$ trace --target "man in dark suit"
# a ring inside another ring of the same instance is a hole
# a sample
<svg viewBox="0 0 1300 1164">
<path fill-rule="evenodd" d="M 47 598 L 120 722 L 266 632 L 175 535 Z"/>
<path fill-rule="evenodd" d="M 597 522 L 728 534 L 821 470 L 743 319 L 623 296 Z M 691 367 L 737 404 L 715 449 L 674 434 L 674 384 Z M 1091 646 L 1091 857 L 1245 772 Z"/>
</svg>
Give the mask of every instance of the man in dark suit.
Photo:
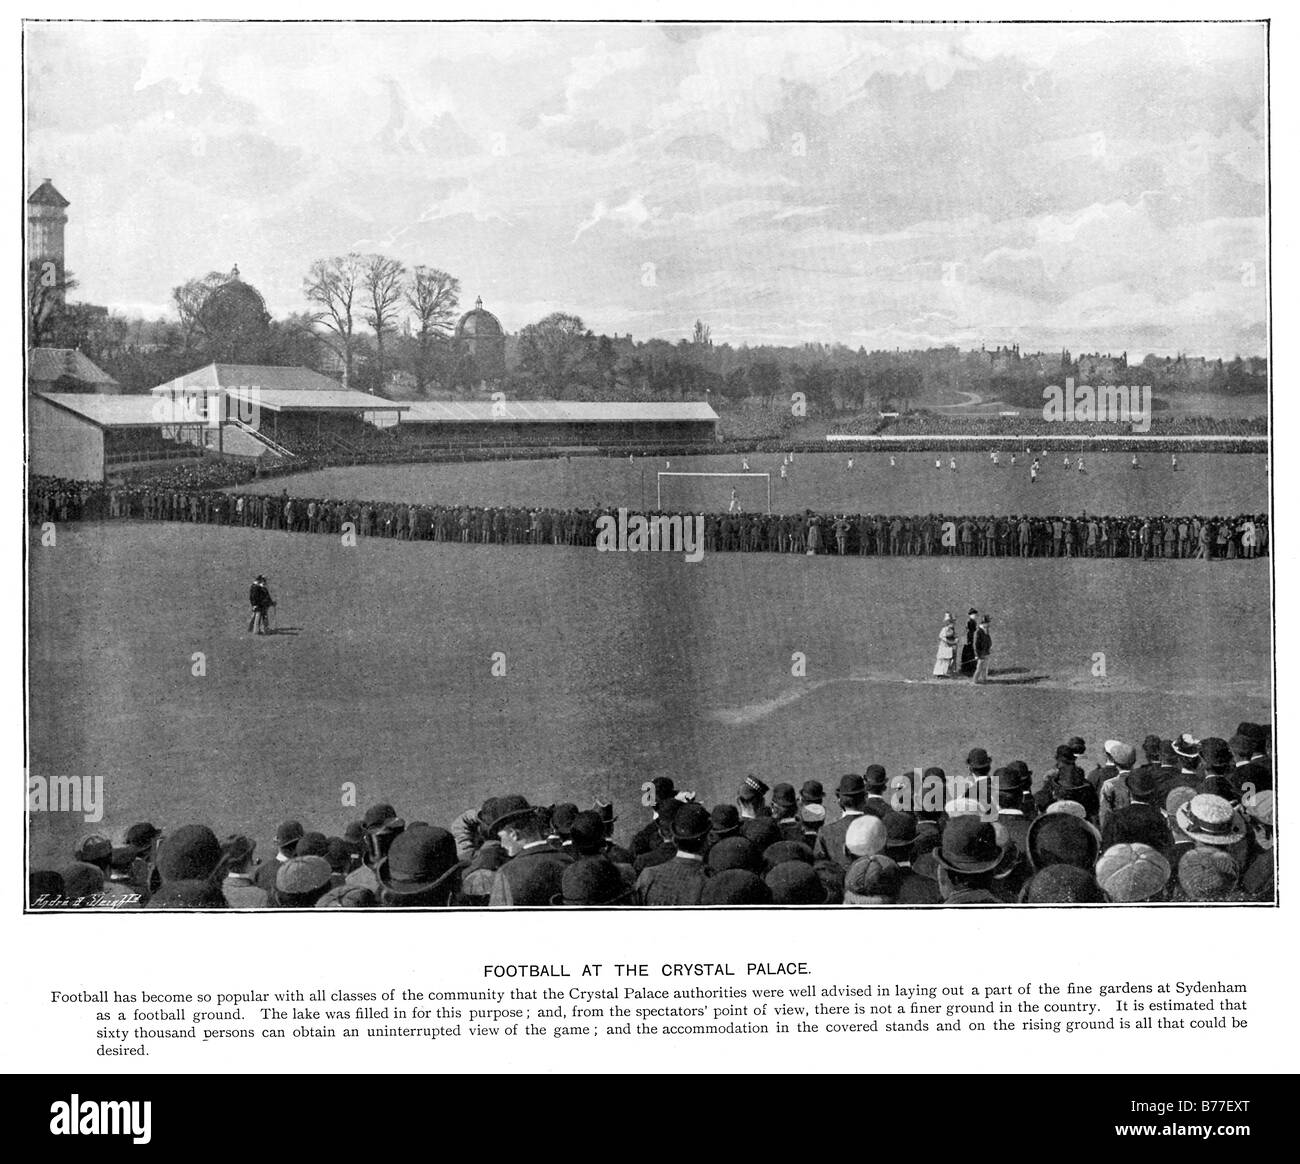
<svg viewBox="0 0 1300 1164">
<path fill-rule="evenodd" d="M 837 797 L 842 813 L 839 819 L 826 825 L 820 830 L 814 848 L 814 856 L 818 862 L 829 861 L 847 869 L 852 862 L 846 858 L 845 840 L 849 827 L 855 818 L 864 814 L 866 807 L 867 792 L 865 780 L 861 775 L 849 774 L 841 778 L 837 791 Z"/>
<path fill-rule="evenodd" d="M 803 828 L 798 816 L 798 802 L 793 786 L 788 783 L 779 783 L 773 787 L 771 804 L 773 819 L 780 830 L 784 840 L 795 842 L 803 842 Z"/>
<path fill-rule="evenodd" d="M 264 576 L 258 575 L 250 587 L 249 601 L 251 612 L 248 630 L 261 635 L 267 633 L 268 627 L 267 617 L 269 609 L 275 605 Z"/>
<path fill-rule="evenodd" d="M 498 819 L 488 826 L 489 835 L 498 835 L 510 858 L 495 872 L 489 902 L 490 908 L 508 908 L 520 906 L 549 906 L 557 895 L 561 895 L 563 872 L 572 861 L 572 856 L 549 842 L 543 834 L 537 811 L 521 796 L 505 796 L 497 801 Z"/>
<path fill-rule="evenodd" d="M 1240 792 L 1249 784 L 1257 792 L 1272 790 L 1273 775 L 1271 766 L 1258 748 L 1256 741 L 1239 732 L 1228 741 L 1234 765 L 1229 775 Z"/>
<path fill-rule="evenodd" d="M 670 777 L 657 777 L 652 782 L 654 801 L 654 819 L 635 833 L 629 847 L 634 857 L 642 855 L 659 844 L 659 831 L 657 823 L 660 806 L 666 801 L 672 800 L 676 794 L 674 782 Z"/>
<path fill-rule="evenodd" d="M 709 874 L 704 859 L 711 823 L 709 814 L 701 805 L 685 804 L 673 816 L 671 829 L 676 851 L 672 860 L 645 869 L 638 875 L 635 886 L 635 897 L 640 904 L 651 906 L 683 906 L 698 905 Z"/>
<path fill-rule="evenodd" d="M 867 796 L 864 806 L 865 812 L 883 818 L 893 807 L 888 797 L 889 786 L 884 766 L 872 763 L 865 771 L 863 778 Z"/>
</svg>

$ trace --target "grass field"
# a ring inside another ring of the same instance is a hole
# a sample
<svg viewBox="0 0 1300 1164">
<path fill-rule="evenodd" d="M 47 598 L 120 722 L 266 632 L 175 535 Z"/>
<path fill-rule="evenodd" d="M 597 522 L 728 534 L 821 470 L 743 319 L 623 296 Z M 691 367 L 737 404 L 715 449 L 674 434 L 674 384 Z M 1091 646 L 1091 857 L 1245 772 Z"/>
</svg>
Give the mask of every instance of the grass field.
<svg viewBox="0 0 1300 1164">
<path fill-rule="evenodd" d="M 1064 469 L 1062 453 L 1041 458 L 1043 472 L 1036 483 L 1030 483 L 1028 460 L 1021 454 L 1012 468 L 1004 455 L 998 468 L 982 453 L 900 453 L 892 469 L 886 453 L 857 454 L 853 470 L 847 469 L 848 452 L 797 456 L 786 481 L 779 480 L 780 454 L 748 456 L 751 471 L 772 474 L 772 509 L 780 512 L 929 513 L 1009 514 L 1104 513 L 1238 514 L 1268 509 L 1267 457 L 1259 454 L 1185 454 L 1174 471 L 1167 454 L 1141 454 L 1139 470 L 1130 468 L 1130 454 L 1084 454 L 1085 473 Z M 576 457 L 523 461 L 334 468 L 262 480 L 247 488 L 277 494 L 286 489 L 294 496 L 442 504 L 569 507 L 655 506 L 657 472 L 665 469 L 665 460 Z M 726 511 L 733 486 L 744 509 L 766 508 L 766 483 L 759 479 L 665 479 L 663 503 L 667 509 Z M 671 459 L 671 470 L 738 472 L 740 457 L 698 456 Z M 950 454 L 958 460 L 956 473 L 948 468 Z"/>
<path fill-rule="evenodd" d="M 361 812 L 340 805 L 344 782 L 355 783 L 358 806 L 389 799 L 408 817 L 443 823 L 489 794 L 521 790 L 536 802 L 613 798 L 628 832 L 647 819 L 638 788 L 665 773 L 709 803 L 730 798 L 747 771 L 773 782 L 836 778 L 879 761 L 890 771 L 933 762 L 955 770 L 973 743 L 1045 773 L 1057 742 L 1080 732 L 1094 758 L 1106 736 L 1138 741 L 1147 731 L 1231 734 L 1238 720 L 1271 718 L 1268 562 L 866 559 L 717 555 L 691 566 L 678 555 L 597 554 L 593 550 L 364 542 L 349 550 L 333 538 L 182 525 L 63 526 L 54 549 L 30 542 L 30 771 L 34 775 L 102 774 L 108 811 L 98 826 L 64 814 L 33 814 L 30 837 L 33 866 L 65 863 L 78 837 L 99 830 L 116 837 L 133 821 L 208 822 L 220 834 L 247 830 L 269 858 L 275 824 L 288 816 L 332 834 Z M 942 612 L 974 606 L 994 613 L 993 683 L 981 688 L 928 678 Z M 262 639 L 245 633 L 247 584 L 258 571 L 269 575 L 280 633 Z M 807 655 L 807 677 L 791 676 L 793 651 Z M 506 676 L 491 677 L 492 653 L 505 652 Z M 1106 678 L 1092 676 L 1094 652 L 1106 654 Z M 206 676 L 192 677 L 193 653 L 204 653 Z"/>
</svg>

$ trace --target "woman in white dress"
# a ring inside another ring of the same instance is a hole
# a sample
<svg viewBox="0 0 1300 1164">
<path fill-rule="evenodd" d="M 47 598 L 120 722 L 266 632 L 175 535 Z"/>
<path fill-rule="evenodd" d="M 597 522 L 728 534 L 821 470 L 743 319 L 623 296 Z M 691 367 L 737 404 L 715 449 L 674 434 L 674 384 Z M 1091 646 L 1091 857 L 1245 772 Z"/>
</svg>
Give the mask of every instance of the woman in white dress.
<svg viewBox="0 0 1300 1164">
<path fill-rule="evenodd" d="M 937 653 L 932 674 L 937 677 L 945 677 L 951 674 L 954 664 L 956 655 L 957 635 L 953 618 L 950 613 L 945 613 L 943 626 L 940 633 Z"/>
</svg>

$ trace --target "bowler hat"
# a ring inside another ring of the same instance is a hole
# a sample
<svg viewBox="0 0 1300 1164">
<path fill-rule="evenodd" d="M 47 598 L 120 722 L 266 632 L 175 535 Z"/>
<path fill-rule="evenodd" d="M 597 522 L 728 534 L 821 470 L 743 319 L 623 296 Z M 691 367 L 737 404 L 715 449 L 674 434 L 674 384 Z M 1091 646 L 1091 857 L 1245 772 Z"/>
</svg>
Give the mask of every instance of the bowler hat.
<svg viewBox="0 0 1300 1164">
<path fill-rule="evenodd" d="M 124 838 L 124 844 L 141 850 L 150 844 L 161 835 L 161 830 L 157 829 L 151 822 L 141 822 L 129 827 Z"/>
<path fill-rule="evenodd" d="M 991 766 L 991 759 L 987 751 L 981 747 L 972 748 L 966 758 L 966 765 L 974 771 L 988 770 Z"/>
<path fill-rule="evenodd" d="M 186 825 L 176 830 L 163 840 L 157 859 L 157 870 L 163 882 L 171 881 L 202 880 L 209 877 L 221 861 L 221 846 L 212 830 L 203 825 Z"/>
<path fill-rule="evenodd" d="M 564 870 L 561 881 L 561 893 L 552 899 L 552 905 L 591 906 L 610 905 L 624 902 L 631 896 L 631 890 L 614 864 L 605 856 L 591 856 L 575 861 Z"/>
<path fill-rule="evenodd" d="M 1163 767 L 1176 767 L 1179 761 L 1179 757 L 1176 751 L 1172 740 L 1162 740 L 1160 746 L 1159 764 Z"/>
<path fill-rule="evenodd" d="M 125 872 L 130 870 L 139 857 L 138 851 L 133 847 L 125 846 L 114 846 L 110 861 L 110 868 L 115 872 Z"/>
<path fill-rule="evenodd" d="M 1203 761 L 1207 766 L 1217 768 L 1227 768 L 1232 762 L 1232 754 L 1227 742 L 1218 737 L 1207 737 L 1201 741 L 1201 754 Z"/>
<path fill-rule="evenodd" d="M 304 834 L 305 831 L 301 823 L 295 820 L 289 820 L 281 823 L 277 828 L 276 836 L 277 846 L 281 849 L 293 852 L 298 842 Z"/>
<path fill-rule="evenodd" d="M 788 861 L 776 866 L 766 874 L 765 880 L 772 893 L 773 903 L 783 905 L 821 905 L 827 902 L 827 891 L 814 869 L 801 861 Z"/>
<path fill-rule="evenodd" d="M 365 811 L 363 823 L 366 831 L 380 827 L 387 821 L 396 817 L 397 813 L 392 805 L 382 802 L 372 806 Z"/>
<path fill-rule="evenodd" d="M 459 869 L 455 840 L 448 830 L 427 826 L 406 831 L 396 838 L 376 869 L 377 880 L 389 894 L 400 897 L 428 892 L 450 880 Z"/>
<path fill-rule="evenodd" d="M 716 872 L 739 868 L 759 873 L 763 868 L 763 861 L 761 853 L 752 843 L 743 837 L 736 836 L 723 839 L 712 845 L 708 852 L 707 863 L 709 869 Z"/>
<path fill-rule="evenodd" d="M 731 868 L 715 874 L 707 880 L 701 895 L 701 905 L 758 905 L 771 904 L 773 900 L 772 891 L 762 878 L 747 869 Z"/>
<path fill-rule="evenodd" d="M 837 795 L 844 797 L 860 796 L 866 794 L 866 785 L 862 776 L 854 774 L 847 774 L 841 777 L 837 789 Z"/>
<path fill-rule="evenodd" d="M 247 836 L 237 834 L 227 837 L 222 843 L 222 853 L 227 863 L 233 866 L 241 865 L 251 858 L 256 848 L 255 842 Z"/>
<path fill-rule="evenodd" d="M 1024 761 L 1014 761 L 995 772 L 995 782 L 999 792 L 1016 793 L 1024 793 L 1030 791 L 1032 784 L 1032 774 L 1027 765 Z"/>
<path fill-rule="evenodd" d="M 711 829 L 718 837 L 725 837 L 738 833 L 740 826 L 740 817 L 738 809 L 732 804 L 721 804 L 714 807 L 710 813 Z"/>
<path fill-rule="evenodd" d="M 882 765 L 873 764 L 868 766 L 864 774 L 864 782 L 866 789 L 869 793 L 877 794 L 885 791 L 888 786 L 886 771 Z"/>
<path fill-rule="evenodd" d="M 1124 780 L 1131 797 L 1147 803 L 1160 794 L 1160 784 L 1156 779 L 1154 771 L 1149 767 L 1144 766 L 1130 771 Z"/>
<path fill-rule="evenodd" d="M 569 832 L 569 839 L 575 852 L 584 855 L 595 855 L 603 851 L 606 841 L 606 831 L 604 823 L 597 812 L 588 810 L 577 814 L 573 819 Z"/>
<path fill-rule="evenodd" d="M 710 814 L 702 806 L 692 803 L 686 803 L 674 815 L 672 822 L 672 835 L 677 840 L 693 840 L 705 837 L 710 832 L 711 822 Z"/>
<path fill-rule="evenodd" d="M 313 831 L 302 834 L 294 851 L 294 856 L 325 856 L 328 850 L 328 839 L 323 833 Z"/>
<path fill-rule="evenodd" d="M 563 839 L 567 839 L 570 834 L 574 818 L 578 815 L 579 810 L 576 804 L 566 802 L 553 806 L 551 810 L 551 825 L 552 831 Z"/>
<path fill-rule="evenodd" d="M 1161 748 L 1161 737 L 1154 734 L 1148 734 L 1144 739 L 1142 745 L 1143 754 L 1148 763 L 1157 763 L 1159 759 Z"/>
<path fill-rule="evenodd" d="M 94 864 L 111 859 L 113 846 L 109 839 L 100 835 L 93 835 L 83 839 L 78 846 L 74 855 L 77 861 Z"/>
<path fill-rule="evenodd" d="M 779 783 L 772 788 L 772 807 L 779 807 L 787 811 L 793 811 L 798 803 L 793 786 L 788 783 Z"/>
<path fill-rule="evenodd" d="M 675 785 L 673 779 L 669 777 L 656 777 L 651 782 L 656 803 L 663 800 L 672 799 L 676 793 Z"/>
<path fill-rule="evenodd" d="M 910 847 L 916 840 L 918 830 L 916 814 L 906 811 L 891 811 L 882 818 L 886 832 L 886 850 L 901 850 Z"/>
<path fill-rule="evenodd" d="M 1100 835 L 1094 827 L 1085 820 L 1068 813 L 1048 813 L 1034 819 L 1030 824 L 1027 835 L 1027 847 L 1031 863 L 1036 870 L 1059 864 L 1073 865 L 1092 873 L 1099 855 Z"/>
<path fill-rule="evenodd" d="M 1176 809 L 1176 824 L 1187 836 L 1198 843 L 1215 846 L 1230 846 L 1241 840 L 1247 832 L 1244 820 L 1227 799 L 1213 795 L 1198 795 Z"/>
<path fill-rule="evenodd" d="M 824 789 L 822 783 L 817 780 L 808 780 L 801 786 L 800 793 L 801 800 L 806 803 L 821 803 L 824 798 Z"/>
<path fill-rule="evenodd" d="M 495 806 L 496 816 L 486 829 L 489 836 L 497 836 L 503 828 L 515 821 L 534 816 L 535 811 L 524 796 L 517 795 L 509 795 L 497 798 Z"/>
<path fill-rule="evenodd" d="M 1128 843 L 1142 843 L 1157 849 L 1165 849 L 1171 844 L 1172 839 L 1165 816 L 1154 804 L 1135 802 L 1116 811 L 1108 820 L 1105 840 L 1111 844 Z"/>
<path fill-rule="evenodd" d="M 65 887 L 61 874 L 53 870 L 32 870 L 29 874 L 29 903 L 34 903 L 41 895 L 58 898 L 63 896 Z"/>
<path fill-rule="evenodd" d="M 1257 723 L 1243 721 L 1237 725 L 1236 734 L 1246 738 L 1251 742 L 1253 751 L 1263 751 L 1266 739 L 1266 730 L 1264 726 Z"/>
<path fill-rule="evenodd" d="M 952 872 L 963 874 L 976 874 L 994 870 L 1006 857 L 1006 845 L 1000 843 L 993 825 L 972 814 L 952 818 L 944 829 L 935 859 L 938 865 Z"/>
<path fill-rule="evenodd" d="M 1077 756 L 1083 755 L 1086 751 L 1086 745 L 1084 740 L 1080 737 L 1076 735 L 1069 738 L 1066 746 Z"/>
<path fill-rule="evenodd" d="M 1229 776 L 1220 774 L 1207 773 L 1196 789 L 1198 795 L 1207 794 L 1222 798 L 1232 803 L 1240 801 L 1240 794 L 1236 785 Z"/>
</svg>

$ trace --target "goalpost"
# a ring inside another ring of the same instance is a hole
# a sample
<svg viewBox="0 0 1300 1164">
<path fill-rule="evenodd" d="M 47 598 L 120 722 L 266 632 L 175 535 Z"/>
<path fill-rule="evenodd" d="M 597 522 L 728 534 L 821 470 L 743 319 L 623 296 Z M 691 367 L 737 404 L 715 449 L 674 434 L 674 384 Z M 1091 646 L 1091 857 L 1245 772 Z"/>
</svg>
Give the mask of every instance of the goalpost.
<svg viewBox="0 0 1300 1164">
<path fill-rule="evenodd" d="M 767 472 L 716 472 L 694 471 L 657 471 L 656 490 L 656 510 L 662 510 L 663 478 L 728 478 L 761 479 L 766 481 L 766 512 L 770 514 L 772 510 L 772 495 L 771 474 Z"/>
</svg>

